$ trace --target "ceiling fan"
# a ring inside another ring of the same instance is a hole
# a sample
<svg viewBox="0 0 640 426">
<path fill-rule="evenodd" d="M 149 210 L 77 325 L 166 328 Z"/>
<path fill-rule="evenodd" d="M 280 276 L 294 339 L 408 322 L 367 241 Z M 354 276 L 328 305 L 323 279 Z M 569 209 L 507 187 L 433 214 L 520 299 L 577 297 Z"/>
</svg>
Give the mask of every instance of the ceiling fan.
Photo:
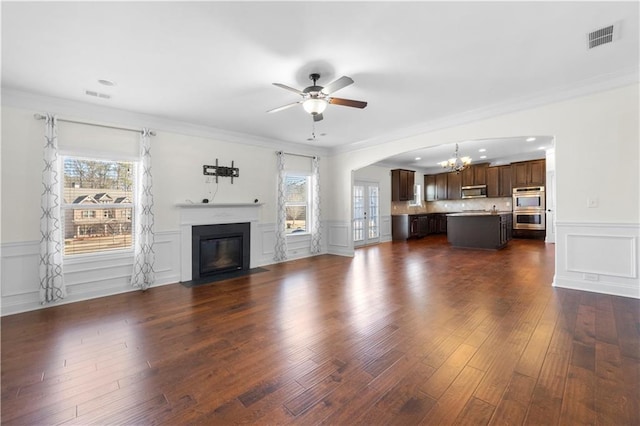
<svg viewBox="0 0 640 426">
<path fill-rule="evenodd" d="M 367 102 L 340 98 L 332 97 L 329 95 L 349 85 L 353 84 L 354 81 L 349 77 L 343 76 L 323 87 L 316 84 L 317 80 L 321 77 L 319 73 L 313 73 L 308 76 L 313 82 L 312 86 L 307 87 L 301 91 L 286 85 L 278 83 L 273 83 L 274 85 L 301 95 L 302 99 L 296 102 L 272 109 L 266 112 L 271 113 L 281 111 L 299 104 L 302 104 L 305 111 L 312 115 L 314 121 L 317 122 L 323 119 L 323 113 L 328 104 L 333 104 L 363 109 L 367 106 Z"/>
</svg>

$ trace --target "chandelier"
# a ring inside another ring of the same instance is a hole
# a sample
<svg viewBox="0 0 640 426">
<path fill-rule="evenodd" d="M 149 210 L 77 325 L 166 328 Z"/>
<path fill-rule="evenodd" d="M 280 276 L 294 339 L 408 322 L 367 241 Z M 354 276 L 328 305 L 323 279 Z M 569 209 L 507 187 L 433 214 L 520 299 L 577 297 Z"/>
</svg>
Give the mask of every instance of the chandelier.
<svg viewBox="0 0 640 426">
<path fill-rule="evenodd" d="M 465 169 L 471 162 L 471 157 L 459 157 L 458 149 L 458 145 L 456 142 L 454 157 L 449 159 L 450 160 L 443 161 L 439 163 L 443 168 L 447 168 L 449 172 L 453 172 L 458 173 Z"/>
</svg>

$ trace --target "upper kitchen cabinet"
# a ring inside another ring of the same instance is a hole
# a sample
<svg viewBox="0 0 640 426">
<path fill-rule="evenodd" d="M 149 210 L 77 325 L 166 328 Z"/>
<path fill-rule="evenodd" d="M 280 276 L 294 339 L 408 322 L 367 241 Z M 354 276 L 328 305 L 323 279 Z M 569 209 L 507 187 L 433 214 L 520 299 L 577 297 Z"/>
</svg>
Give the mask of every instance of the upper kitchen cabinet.
<svg viewBox="0 0 640 426">
<path fill-rule="evenodd" d="M 450 200 L 456 200 L 461 199 L 462 175 L 461 173 L 447 173 L 447 198 Z"/>
<path fill-rule="evenodd" d="M 392 188 L 392 201 L 408 201 L 414 199 L 415 171 L 400 169 L 391 170 Z"/>
<path fill-rule="evenodd" d="M 486 170 L 487 197 L 509 197 L 512 195 L 511 172 L 511 166 L 509 165 L 504 166 L 488 167 Z"/>
<path fill-rule="evenodd" d="M 544 186 L 546 177 L 545 165 L 545 159 L 539 160 L 511 163 L 512 187 L 537 186 L 537 185 Z"/>
<path fill-rule="evenodd" d="M 447 186 L 448 182 L 448 178 L 446 173 L 443 173 L 435 175 L 424 175 L 425 199 L 427 201 L 447 200 L 448 195 Z"/>
<path fill-rule="evenodd" d="M 480 164 L 472 165 L 463 170 L 461 174 L 462 176 L 462 187 L 468 186 L 485 185 L 487 184 L 486 175 L 486 171 L 488 167 L 488 163 L 484 163 Z"/>
</svg>

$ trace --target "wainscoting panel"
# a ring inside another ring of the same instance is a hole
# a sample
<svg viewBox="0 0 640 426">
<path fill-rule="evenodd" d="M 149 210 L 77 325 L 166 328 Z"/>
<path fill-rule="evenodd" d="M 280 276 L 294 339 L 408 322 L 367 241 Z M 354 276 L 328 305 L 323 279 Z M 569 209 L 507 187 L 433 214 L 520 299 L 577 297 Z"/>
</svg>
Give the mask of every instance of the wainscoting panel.
<svg viewBox="0 0 640 426">
<path fill-rule="evenodd" d="M 387 242 L 392 240 L 392 232 L 391 217 L 390 215 L 380 216 L 380 242 Z"/>
<path fill-rule="evenodd" d="M 259 242 L 260 251 L 256 253 L 256 266 L 265 266 L 274 263 L 273 257 L 276 237 L 275 233 L 276 223 L 262 223 L 257 226 L 260 237 Z M 295 235 L 288 237 L 287 246 L 287 260 L 291 260 L 298 259 L 315 255 L 310 253 L 310 235 Z M 321 226 L 323 234 L 321 238 L 321 250 L 320 254 L 327 253 L 327 241 L 328 237 L 326 233 L 328 228 L 324 221 Z M 252 257 L 255 255 L 252 251 Z"/>
<path fill-rule="evenodd" d="M 333 254 L 347 256 L 354 256 L 354 249 L 351 232 L 351 227 L 349 222 L 337 221 L 327 221 L 327 225 L 325 229 L 327 229 L 327 236 L 328 244 L 327 249 L 328 253 Z"/>
<path fill-rule="evenodd" d="M 131 287 L 130 282 L 133 260 L 133 253 L 111 253 L 97 256 L 91 255 L 68 259 L 64 265 L 67 296 L 64 301 L 43 306 L 39 301 L 39 241 L 31 241 L 20 243 L 2 243 L 1 296 L 1 315 L 6 315 L 115 294 L 137 290 Z M 155 265 L 156 277 L 156 286 L 179 282 L 180 238 L 180 231 L 156 232 L 155 245 L 156 261 Z"/>
<path fill-rule="evenodd" d="M 601 224 L 556 222 L 556 274 L 554 282 L 555 286 L 636 298 L 640 298 L 640 281 L 638 277 L 638 264 L 640 260 L 638 250 L 639 231 L 640 227 L 636 224 Z"/>
</svg>

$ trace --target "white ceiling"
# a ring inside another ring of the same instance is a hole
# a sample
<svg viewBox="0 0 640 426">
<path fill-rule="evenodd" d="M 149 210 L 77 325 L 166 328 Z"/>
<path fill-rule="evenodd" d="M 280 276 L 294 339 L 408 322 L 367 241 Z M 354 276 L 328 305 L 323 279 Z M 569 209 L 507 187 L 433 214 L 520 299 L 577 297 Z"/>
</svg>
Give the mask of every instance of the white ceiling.
<svg viewBox="0 0 640 426">
<path fill-rule="evenodd" d="M 111 107 L 280 142 L 308 144 L 327 149 L 340 149 L 407 136 L 456 117 L 467 116 L 477 111 L 504 111 L 517 108 L 533 99 L 551 99 L 638 80 L 639 49 L 638 2 L 206 2 L 3 2 L 2 7 L 2 88 Z M 330 105 L 315 128 L 316 140 L 311 140 L 312 118 L 299 106 L 269 115 L 265 111 L 300 99 L 296 94 L 271 85 L 274 81 L 301 89 L 309 85 L 308 74 L 319 71 L 322 86 L 345 74 L 356 82 L 334 94 L 339 97 L 369 101 L 365 110 Z M 621 36 L 614 43 L 587 50 L 586 33 L 618 22 Z M 87 89 L 112 95 L 109 100 L 86 96 Z M 98 79 L 114 80 L 115 87 L 100 86 Z M 450 157 L 452 150 L 450 146 L 436 156 Z"/>
</svg>

